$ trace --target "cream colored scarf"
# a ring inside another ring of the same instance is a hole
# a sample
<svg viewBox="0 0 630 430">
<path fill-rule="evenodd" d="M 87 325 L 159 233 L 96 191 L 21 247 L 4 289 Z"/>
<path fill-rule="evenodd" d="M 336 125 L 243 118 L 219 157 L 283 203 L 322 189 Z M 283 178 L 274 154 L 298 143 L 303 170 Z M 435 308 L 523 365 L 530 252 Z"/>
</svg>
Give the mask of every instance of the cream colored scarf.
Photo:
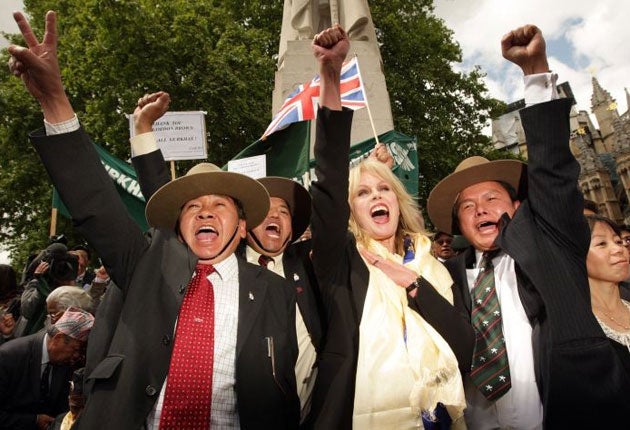
<svg viewBox="0 0 630 430">
<path fill-rule="evenodd" d="M 361 320 L 353 422 L 353 429 L 401 429 L 422 428 L 421 411 L 434 411 L 438 401 L 445 405 L 453 421 L 452 429 L 466 429 L 462 413 L 466 405 L 463 387 L 456 357 L 444 339 L 418 314 L 408 307 L 406 290 L 395 283 L 380 270 L 366 263 L 370 273 L 369 283 Z M 419 274 L 432 284 L 440 294 L 452 304 L 451 277 L 443 265 L 430 255 L 430 239 L 418 234 L 414 239 L 415 259 L 404 266 Z M 402 257 L 391 253 L 377 241 L 371 241 L 367 249 L 380 256 L 402 264 Z"/>
</svg>

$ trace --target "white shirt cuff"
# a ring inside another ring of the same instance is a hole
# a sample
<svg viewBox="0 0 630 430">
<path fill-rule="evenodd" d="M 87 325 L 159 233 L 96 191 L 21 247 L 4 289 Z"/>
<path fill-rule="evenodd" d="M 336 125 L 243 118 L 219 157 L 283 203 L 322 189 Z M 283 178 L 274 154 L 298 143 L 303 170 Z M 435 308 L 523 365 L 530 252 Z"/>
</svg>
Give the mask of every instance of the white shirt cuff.
<svg viewBox="0 0 630 430">
<path fill-rule="evenodd" d="M 48 136 L 61 134 L 68 133 L 78 130 L 80 128 L 80 124 L 76 114 L 70 119 L 59 123 L 54 124 L 49 122 L 44 119 L 45 131 Z"/>
<path fill-rule="evenodd" d="M 558 74 L 549 72 L 529 75 L 524 76 L 524 84 L 525 86 L 524 95 L 526 106 L 530 106 L 536 104 L 554 100 L 559 98 L 556 87 L 557 75 Z"/>
<path fill-rule="evenodd" d="M 148 132 L 136 135 L 130 138 L 132 158 L 133 157 L 147 154 L 154 151 L 158 149 L 154 132 L 150 131 L 152 132 Z"/>
</svg>

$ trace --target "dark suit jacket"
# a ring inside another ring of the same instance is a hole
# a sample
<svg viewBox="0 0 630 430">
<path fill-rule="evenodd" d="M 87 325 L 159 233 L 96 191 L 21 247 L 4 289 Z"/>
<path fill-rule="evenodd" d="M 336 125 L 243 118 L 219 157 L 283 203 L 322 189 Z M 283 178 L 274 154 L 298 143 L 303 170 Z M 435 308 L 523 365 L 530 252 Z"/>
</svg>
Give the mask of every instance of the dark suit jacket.
<svg viewBox="0 0 630 430">
<path fill-rule="evenodd" d="M 58 414 L 69 410 L 68 398 L 69 388 L 69 382 L 72 378 L 73 369 L 68 366 L 52 366 L 49 394 L 49 400 L 45 402 L 41 398 L 42 344 L 45 335 L 44 331 L 10 341 L 0 347 L 0 429 L 37 429 L 36 422 L 38 414 L 45 414 L 54 417 Z"/>
<path fill-rule="evenodd" d="M 313 211 L 311 223 L 313 242 L 313 264 L 321 291 L 328 329 L 323 346 L 313 397 L 311 416 L 305 426 L 321 429 L 352 429 L 352 421 L 359 340 L 359 327 L 369 281 L 369 272 L 356 247 L 355 237 L 348 232 L 349 215 L 348 192 L 349 155 L 352 112 L 345 110 L 340 112 L 320 109 L 317 118 L 317 136 L 315 148 L 317 182 L 312 183 Z M 456 353 L 458 360 L 470 366 L 474 336 L 467 316 L 442 298 L 427 281 L 423 281 L 415 300 L 410 303 L 445 339 Z"/>
<path fill-rule="evenodd" d="M 75 132 L 46 137 L 37 131 L 31 138 L 64 202 L 72 215 L 76 226 L 101 257 L 112 279 L 121 290 L 123 303 L 115 329 L 102 341 L 98 336 L 90 337 L 88 349 L 101 342 L 108 343 L 106 356 L 88 376 L 90 389 L 86 406 L 80 418 L 79 427 L 87 429 L 99 428 L 136 429 L 141 427 L 157 399 L 168 370 L 173 345 L 172 338 L 181 302 L 197 261 L 196 257 L 178 238 L 174 231 L 155 228 L 147 238 L 129 217 L 97 155 L 89 138 L 82 129 Z M 237 405 L 242 428 L 296 428 L 299 417 L 299 402 L 296 394 L 294 368 L 297 351 L 295 332 L 295 294 L 283 279 L 267 271 L 239 260 L 239 316 L 236 357 L 236 379 Z M 268 354 L 266 337 L 273 337 L 275 346 L 275 378 L 272 374 L 272 361 Z M 67 168 L 67 159 L 72 159 L 78 163 L 72 170 Z"/>
<path fill-rule="evenodd" d="M 323 330 L 320 315 L 320 302 L 316 280 L 309 254 L 311 250 L 311 240 L 289 244 L 283 254 L 283 264 L 286 280 L 295 287 L 298 305 L 308 331 L 315 347 L 318 352 Z M 142 192 L 147 200 L 162 186 L 170 181 L 170 175 L 160 149 L 149 153 L 132 157 L 132 164 L 138 175 L 138 181 Z M 238 251 L 241 256 L 245 258 L 245 240 Z"/>
<path fill-rule="evenodd" d="M 579 166 L 569 149 L 569 122 L 570 100 L 564 99 L 532 106 L 521 111 L 521 117 L 527 140 L 529 157 L 527 178 L 528 198 L 523 201 L 511 220 L 504 214 L 497 245 L 514 259 L 520 298 L 533 329 L 534 362 L 537 382 L 543 403 L 545 428 L 612 428 L 621 423 L 627 423 L 626 413 L 630 408 L 630 380 L 614 351 L 591 312 L 589 290 L 585 261 L 590 242 L 590 232 L 582 214 L 583 200 L 577 186 Z M 470 313 L 471 303 L 465 268 L 474 263 L 474 250 L 470 247 L 464 253 L 445 263 L 456 284 L 460 286 L 466 311 Z"/>
</svg>

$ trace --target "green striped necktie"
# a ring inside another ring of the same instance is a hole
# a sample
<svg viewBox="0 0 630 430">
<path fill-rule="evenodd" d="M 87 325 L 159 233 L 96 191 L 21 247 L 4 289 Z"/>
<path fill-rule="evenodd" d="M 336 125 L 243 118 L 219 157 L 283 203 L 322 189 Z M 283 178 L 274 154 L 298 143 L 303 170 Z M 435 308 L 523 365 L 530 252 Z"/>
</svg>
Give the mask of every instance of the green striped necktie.
<svg viewBox="0 0 630 430">
<path fill-rule="evenodd" d="M 511 388 L 510 373 L 506 347 L 502 327 L 502 319 L 500 306 L 496 292 L 492 259 L 498 254 L 499 250 L 483 252 L 480 265 L 481 269 L 478 275 L 472 292 L 473 302 L 472 307 L 471 320 L 476 336 L 471 373 L 472 380 L 484 396 L 489 400 L 495 400 L 501 397 Z"/>
</svg>

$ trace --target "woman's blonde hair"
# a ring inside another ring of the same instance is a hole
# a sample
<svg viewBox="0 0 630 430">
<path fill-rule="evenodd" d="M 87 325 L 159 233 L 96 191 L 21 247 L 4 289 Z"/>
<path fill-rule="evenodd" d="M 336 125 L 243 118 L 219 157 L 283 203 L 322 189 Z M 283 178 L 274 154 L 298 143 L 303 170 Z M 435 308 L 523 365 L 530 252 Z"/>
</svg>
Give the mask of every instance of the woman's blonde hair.
<svg viewBox="0 0 630 430">
<path fill-rule="evenodd" d="M 360 181 L 361 175 L 367 173 L 378 177 L 388 183 L 397 197 L 400 214 L 396 235 L 396 252 L 400 254 L 404 254 L 404 239 L 407 234 L 426 234 L 424 227 L 424 223 L 421 212 L 413 198 L 406 190 L 403 184 L 392 172 L 390 168 L 383 163 L 372 159 L 367 159 L 350 169 L 349 176 L 349 188 L 348 201 L 351 211 L 350 210 L 349 229 L 354 235 L 358 243 L 366 246 L 370 238 L 366 231 L 361 228 L 356 221 L 352 209 L 352 199 L 356 196 Z"/>
</svg>

